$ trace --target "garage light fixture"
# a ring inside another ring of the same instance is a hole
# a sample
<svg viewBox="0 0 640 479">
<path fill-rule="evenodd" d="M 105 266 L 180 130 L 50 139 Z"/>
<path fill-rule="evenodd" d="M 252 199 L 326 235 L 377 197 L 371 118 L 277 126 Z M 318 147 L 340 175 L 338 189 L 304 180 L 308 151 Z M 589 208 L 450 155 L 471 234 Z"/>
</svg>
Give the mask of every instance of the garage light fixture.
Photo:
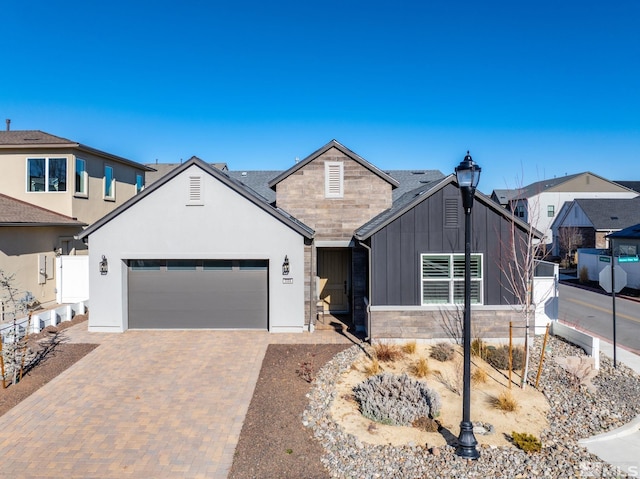
<svg viewBox="0 0 640 479">
<path fill-rule="evenodd" d="M 282 275 L 285 276 L 289 275 L 290 271 L 290 268 L 288 256 L 285 256 L 284 261 L 282 265 Z"/>
<path fill-rule="evenodd" d="M 100 262 L 99 263 L 99 270 L 101 275 L 106 275 L 108 272 L 108 262 L 106 257 L 104 256 L 106 255 L 102 255 L 102 258 Z"/>
</svg>

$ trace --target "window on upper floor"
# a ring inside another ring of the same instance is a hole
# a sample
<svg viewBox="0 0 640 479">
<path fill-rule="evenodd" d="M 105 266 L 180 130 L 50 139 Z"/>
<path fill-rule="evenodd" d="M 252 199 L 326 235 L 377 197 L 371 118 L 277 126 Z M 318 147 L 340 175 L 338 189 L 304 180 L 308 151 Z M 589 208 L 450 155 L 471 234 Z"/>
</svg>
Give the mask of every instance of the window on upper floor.
<svg viewBox="0 0 640 479">
<path fill-rule="evenodd" d="M 464 254 L 421 254 L 422 305 L 439 304 L 464 304 L 465 258 Z M 470 260 L 471 282 L 471 290 L 470 295 L 472 304 L 482 304 L 482 292 L 483 288 L 482 279 L 482 254 L 471 254 Z"/>
<path fill-rule="evenodd" d="M 144 188 L 144 176 L 141 174 L 136 174 L 136 194 L 141 192 Z"/>
<path fill-rule="evenodd" d="M 344 193 L 344 162 L 337 162 L 327 161 L 325 164 L 325 198 L 342 198 Z"/>
<path fill-rule="evenodd" d="M 113 171 L 113 167 L 108 165 L 104 165 L 104 199 L 109 200 L 115 200 L 115 180 Z"/>
<path fill-rule="evenodd" d="M 67 190 L 67 158 L 55 158 L 44 157 L 40 158 L 27 158 L 27 192 L 63 192 Z"/>
<path fill-rule="evenodd" d="M 555 213 L 555 206 L 553 205 L 548 205 L 547 210 L 548 217 L 554 217 Z"/>
<path fill-rule="evenodd" d="M 515 211 L 514 213 L 516 217 L 523 218 L 525 217 L 525 209 L 523 205 L 518 205 L 517 207 L 516 205 Z"/>
<path fill-rule="evenodd" d="M 84 197 L 88 196 L 88 174 L 86 168 L 86 162 L 84 159 L 76 158 L 75 165 L 75 195 Z"/>
</svg>

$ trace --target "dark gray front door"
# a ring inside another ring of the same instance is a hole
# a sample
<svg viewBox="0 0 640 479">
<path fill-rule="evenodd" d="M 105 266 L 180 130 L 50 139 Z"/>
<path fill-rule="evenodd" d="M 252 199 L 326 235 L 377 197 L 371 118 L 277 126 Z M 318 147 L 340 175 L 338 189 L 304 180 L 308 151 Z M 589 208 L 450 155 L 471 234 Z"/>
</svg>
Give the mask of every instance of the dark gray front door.
<svg viewBox="0 0 640 479">
<path fill-rule="evenodd" d="M 268 329 L 268 261 L 261 260 L 130 260 L 128 272 L 128 304 L 129 328 L 134 329 L 160 328 L 187 329 L 201 328 L 224 329 Z"/>
</svg>

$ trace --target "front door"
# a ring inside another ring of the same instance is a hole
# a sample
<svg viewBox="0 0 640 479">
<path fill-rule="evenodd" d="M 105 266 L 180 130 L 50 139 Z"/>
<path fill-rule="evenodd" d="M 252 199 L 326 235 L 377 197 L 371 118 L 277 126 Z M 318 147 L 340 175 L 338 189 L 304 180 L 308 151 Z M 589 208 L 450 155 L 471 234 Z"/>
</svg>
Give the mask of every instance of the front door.
<svg viewBox="0 0 640 479">
<path fill-rule="evenodd" d="M 346 248 L 340 249 L 318 249 L 318 260 L 319 296 L 324 306 L 324 311 L 334 314 L 339 313 L 347 313 L 350 311 L 349 302 L 349 292 L 350 284 L 349 280 L 350 250 Z"/>
</svg>

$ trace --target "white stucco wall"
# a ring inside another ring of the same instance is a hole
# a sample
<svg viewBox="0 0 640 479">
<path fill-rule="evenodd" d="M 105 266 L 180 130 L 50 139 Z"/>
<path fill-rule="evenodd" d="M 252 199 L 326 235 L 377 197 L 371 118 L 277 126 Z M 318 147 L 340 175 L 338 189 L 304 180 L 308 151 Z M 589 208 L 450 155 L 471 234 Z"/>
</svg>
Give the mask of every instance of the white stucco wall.
<svg viewBox="0 0 640 479">
<path fill-rule="evenodd" d="M 553 233 L 551 229 L 551 225 L 560 211 L 563 205 L 567 201 L 573 201 L 574 199 L 599 198 L 613 199 L 618 198 L 632 198 L 637 196 L 637 193 L 631 192 L 543 192 L 529 198 L 529 215 L 528 222 L 537 229 L 545 234 L 545 238 L 544 242 L 551 242 L 553 239 Z M 548 206 L 554 206 L 554 216 L 549 218 L 548 214 Z"/>
<path fill-rule="evenodd" d="M 89 272 L 91 306 L 89 324 L 89 331 L 124 331 L 128 328 L 127 307 L 127 259 L 265 259 L 269 261 L 269 329 L 274 332 L 303 331 L 304 325 L 304 237 L 197 166 L 193 165 L 170 181 L 146 196 L 89 236 L 90 261 Z M 199 206 L 188 205 L 189 176 L 202 175 L 203 183 L 202 192 L 203 204 Z M 284 284 L 281 268 L 285 255 L 289 257 L 292 284 Z M 109 273 L 101 276 L 98 265 L 103 255 L 108 259 Z"/>
</svg>

